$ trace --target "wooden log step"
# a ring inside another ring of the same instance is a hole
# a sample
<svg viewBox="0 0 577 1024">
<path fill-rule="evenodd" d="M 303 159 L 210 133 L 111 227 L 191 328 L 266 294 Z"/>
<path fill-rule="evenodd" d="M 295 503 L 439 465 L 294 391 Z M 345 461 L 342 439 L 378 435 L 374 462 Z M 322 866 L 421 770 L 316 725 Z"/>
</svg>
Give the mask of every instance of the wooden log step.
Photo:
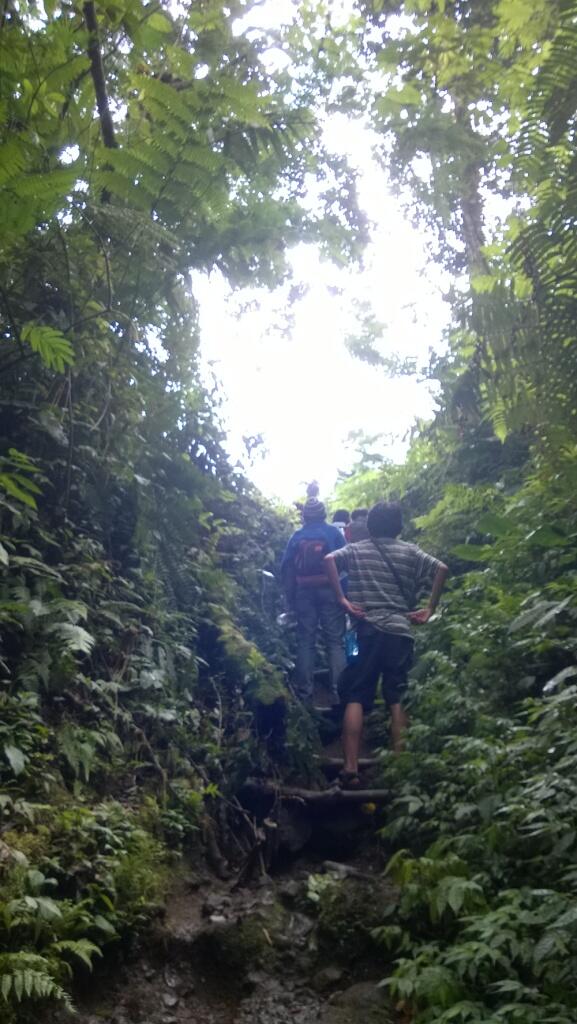
<svg viewBox="0 0 577 1024">
<path fill-rule="evenodd" d="M 250 797 L 274 796 L 278 799 L 299 801 L 308 804 L 320 804 L 329 805 L 342 803 L 347 804 L 382 803 L 387 802 L 390 798 L 390 791 L 382 789 L 358 789 L 344 790 L 336 786 L 323 790 L 308 790 L 300 787 L 278 786 L 273 783 L 261 783 L 251 782 L 244 785 L 241 792 L 241 796 Z"/>
<path fill-rule="evenodd" d="M 328 757 L 320 757 L 320 767 L 326 770 L 338 770 L 342 769 L 344 762 L 342 758 Z M 379 764 L 379 759 L 375 757 L 369 757 L 365 758 L 359 758 L 358 762 L 359 770 L 368 769 Z"/>
</svg>

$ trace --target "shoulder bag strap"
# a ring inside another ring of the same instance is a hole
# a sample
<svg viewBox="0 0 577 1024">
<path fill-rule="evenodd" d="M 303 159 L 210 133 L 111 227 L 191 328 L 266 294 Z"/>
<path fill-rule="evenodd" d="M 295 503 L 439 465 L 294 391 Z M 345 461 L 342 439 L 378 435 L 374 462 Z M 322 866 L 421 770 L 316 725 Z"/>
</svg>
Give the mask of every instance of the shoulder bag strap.
<svg viewBox="0 0 577 1024">
<path fill-rule="evenodd" d="M 371 538 L 372 542 L 391 572 L 398 588 L 405 602 L 410 610 L 413 604 L 413 594 L 410 595 L 410 601 L 405 590 L 402 579 L 389 554 L 378 545 L 374 538 Z"/>
</svg>

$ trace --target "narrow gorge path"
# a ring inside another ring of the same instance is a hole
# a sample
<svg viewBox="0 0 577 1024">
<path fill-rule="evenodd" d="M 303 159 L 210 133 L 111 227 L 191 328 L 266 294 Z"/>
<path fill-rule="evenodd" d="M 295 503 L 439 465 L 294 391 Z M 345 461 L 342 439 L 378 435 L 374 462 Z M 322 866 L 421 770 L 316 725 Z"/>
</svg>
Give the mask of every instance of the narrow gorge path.
<svg viewBox="0 0 577 1024">
<path fill-rule="evenodd" d="M 383 921 L 388 905 L 397 901 L 396 889 L 382 876 L 383 860 L 376 838 L 372 808 L 339 804 L 310 808 L 303 848 L 297 852 L 302 818 L 286 815 L 287 845 L 269 874 L 240 886 L 237 879 L 223 880 L 190 865 L 179 873 L 163 915 L 120 965 L 111 965 L 78 1000 L 77 1024 L 399 1024 L 381 982 L 388 968 L 370 935 L 370 929 Z M 333 734 L 324 750 L 329 758 L 338 759 L 340 748 Z M 334 762 L 327 771 L 335 775 Z M 373 770 L 368 766 L 367 785 Z"/>
</svg>

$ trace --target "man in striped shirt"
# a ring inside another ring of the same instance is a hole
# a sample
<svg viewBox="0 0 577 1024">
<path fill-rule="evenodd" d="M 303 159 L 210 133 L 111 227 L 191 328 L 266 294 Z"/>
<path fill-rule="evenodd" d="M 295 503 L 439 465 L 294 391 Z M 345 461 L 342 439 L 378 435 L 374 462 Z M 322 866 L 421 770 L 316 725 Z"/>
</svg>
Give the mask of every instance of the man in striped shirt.
<svg viewBox="0 0 577 1024">
<path fill-rule="evenodd" d="M 401 509 L 397 504 L 380 502 L 370 510 L 367 521 L 369 538 L 346 546 L 325 556 L 325 569 L 338 601 L 347 613 L 357 620 L 359 655 L 357 660 L 344 671 L 339 685 L 346 707 L 343 725 L 344 768 L 342 774 L 342 784 L 351 788 L 359 785 L 358 762 L 364 714 L 371 709 L 374 702 L 378 680 L 382 676 L 383 694 L 391 713 L 391 737 L 393 749 L 398 753 L 402 748 L 402 731 L 409 722 L 401 703 L 413 657 L 412 625 L 425 624 L 436 609 L 448 572 L 447 566 L 415 545 L 398 540 L 402 527 Z M 427 607 L 414 611 L 414 605 L 425 586 L 432 586 Z M 341 573 L 348 573 L 348 597 L 344 596 L 339 579 Z"/>
</svg>

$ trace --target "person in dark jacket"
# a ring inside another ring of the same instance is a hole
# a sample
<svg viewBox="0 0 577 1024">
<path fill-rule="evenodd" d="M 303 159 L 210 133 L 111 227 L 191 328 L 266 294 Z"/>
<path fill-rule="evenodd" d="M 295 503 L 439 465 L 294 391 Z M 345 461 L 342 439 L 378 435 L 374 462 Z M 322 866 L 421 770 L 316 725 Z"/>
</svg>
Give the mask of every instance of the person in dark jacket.
<svg viewBox="0 0 577 1024">
<path fill-rule="evenodd" d="M 350 513 L 345 509 L 338 509 L 333 515 L 332 524 L 336 526 L 346 538 L 346 531 L 350 523 Z"/>
<path fill-rule="evenodd" d="M 341 531 L 335 526 L 327 523 L 325 505 L 315 496 L 311 496 L 302 507 L 303 525 L 289 540 L 281 565 L 281 575 L 288 603 L 296 614 L 298 641 L 295 680 L 297 693 L 304 702 L 311 703 L 313 696 L 313 680 L 317 634 L 320 625 L 326 650 L 329 669 L 329 687 L 332 703 L 339 703 L 337 683 L 346 663 L 344 646 L 345 614 L 332 589 L 326 574 L 324 563 L 325 556 L 344 546 L 345 542 Z"/>
</svg>

